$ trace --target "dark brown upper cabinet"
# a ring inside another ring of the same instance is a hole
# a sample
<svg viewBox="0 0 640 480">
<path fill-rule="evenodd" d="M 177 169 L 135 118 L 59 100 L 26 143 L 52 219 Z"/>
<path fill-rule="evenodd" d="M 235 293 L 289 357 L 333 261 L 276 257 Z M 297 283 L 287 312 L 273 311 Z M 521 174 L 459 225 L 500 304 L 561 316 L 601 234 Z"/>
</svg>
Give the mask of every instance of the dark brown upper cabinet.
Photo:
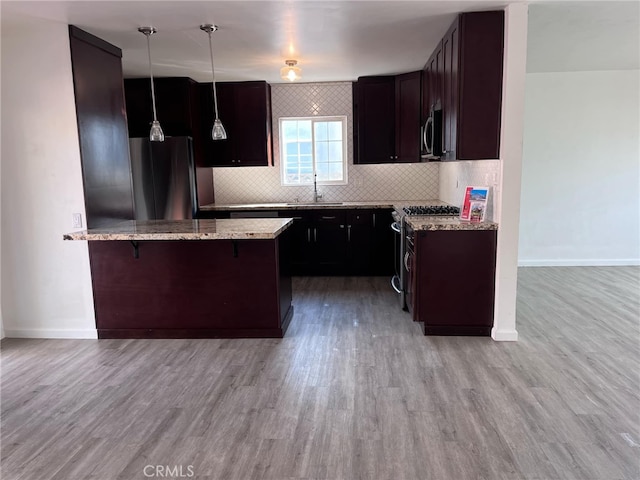
<svg viewBox="0 0 640 480">
<path fill-rule="evenodd" d="M 215 167 L 268 166 L 273 164 L 273 153 L 270 85 L 263 81 L 251 81 L 247 82 L 216 82 L 219 117 L 227 133 L 227 140 L 212 141 L 211 134 L 214 118 L 212 83 L 199 84 L 201 103 L 201 122 L 204 150 L 205 165 Z"/>
<path fill-rule="evenodd" d="M 354 164 L 407 163 L 420 161 L 421 80 L 422 72 L 418 71 L 394 76 L 376 76 L 360 77 L 353 85 L 354 133 Z"/>
<path fill-rule="evenodd" d="M 203 144 L 201 135 L 199 94 L 196 81 L 186 77 L 164 77 L 154 79 L 157 115 L 165 136 L 192 136 L 193 142 L 194 158 L 197 166 L 203 166 Z M 149 78 L 124 79 L 126 107 L 129 137 L 145 137 L 149 135 L 150 125 L 153 118 L 150 84 Z"/>
<path fill-rule="evenodd" d="M 431 83 L 426 106 L 423 100 L 423 116 L 426 108 L 434 104 L 440 95 L 443 115 L 443 153 L 441 161 L 494 159 L 499 157 L 500 137 L 504 39 L 504 11 L 489 11 L 465 13 L 458 16 L 428 61 L 425 70 Z"/>
<path fill-rule="evenodd" d="M 361 77 L 353 85 L 354 133 L 354 163 L 363 164 L 394 163 L 395 151 L 395 76 L 371 76 L 369 77 Z"/>
<path fill-rule="evenodd" d="M 420 161 L 421 102 L 421 94 L 422 72 L 418 71 L 396 76 L 395 83 L 396 94 L 395 97 L 395 138 L 396 154 L 395 161 L 399 163 L 414 163 Z"/>
<path fill-rule="evenodd" d="M 432 109 L 442 109 L 442 78 L 444 74 L 444 64 L 442 46 L 441 40 L 426 64 L 423 72 L 422 87 L 422 108 L 421 123 L 423 126 L 429 116 Z"/>
</svg>

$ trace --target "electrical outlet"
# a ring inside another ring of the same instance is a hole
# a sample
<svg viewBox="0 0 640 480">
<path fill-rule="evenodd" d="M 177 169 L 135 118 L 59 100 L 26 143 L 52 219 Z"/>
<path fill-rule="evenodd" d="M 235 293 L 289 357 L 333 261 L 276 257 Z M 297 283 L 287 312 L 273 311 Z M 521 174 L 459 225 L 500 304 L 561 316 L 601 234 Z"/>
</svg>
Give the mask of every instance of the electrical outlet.
<svg viewBox="0 0 640 480">
<path fill-rule="evenodd" d="M 73 213 L 72 216 L 72 228 L 81 228 L 83 227 L 82 222 L 82 214 L 80 213 Z"/>
</svg>

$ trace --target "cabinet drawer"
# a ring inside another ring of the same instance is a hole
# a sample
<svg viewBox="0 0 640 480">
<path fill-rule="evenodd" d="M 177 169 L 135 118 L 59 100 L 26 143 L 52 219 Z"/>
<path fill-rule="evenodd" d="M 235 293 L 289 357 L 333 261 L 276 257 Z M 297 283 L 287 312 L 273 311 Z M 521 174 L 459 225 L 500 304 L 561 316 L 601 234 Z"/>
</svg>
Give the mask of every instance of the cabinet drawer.
<svg viewBox="0 0 640 480">
<path fill-rule="evenodd" d="M 351 225 L 366 225 L 373 226 L 374 220 L 374 212 L 366 210 L 357 210 L 349 212 L 347 219 L 347 223 Z"/>
<path fill-rule="evenodd" d="M 319 224 L 346 224 L 346 213 L 342 210 L 319 210 L 314 213 L 314 221 Z"/>
</svg>

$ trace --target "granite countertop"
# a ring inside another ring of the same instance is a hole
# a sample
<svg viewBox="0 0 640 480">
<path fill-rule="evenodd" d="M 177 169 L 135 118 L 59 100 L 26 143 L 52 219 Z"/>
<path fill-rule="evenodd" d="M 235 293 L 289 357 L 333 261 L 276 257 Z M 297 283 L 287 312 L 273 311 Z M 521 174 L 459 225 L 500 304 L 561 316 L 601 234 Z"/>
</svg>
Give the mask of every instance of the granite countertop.
<svg viewBox="0 0 640 480">
<path fill-rule="evenodd" d="M 315 203 L 311 202 L 269 203 L 223 204 L 211 204 L 200 207 L 202 211 L 267 210 L 304 210 L 327 209 L 387 209 L 400 208 L 410 205 L 448 205 L 444 202 L 437 199 L 429 199 L 425 200 L 392 200 L 339 202 L 321 201 Z"/>
<path fill-rule="evenodd" d="M 219 240 L 230 239 L 234 240 L 255 239 L 274 239 L 292 224 L 293 218 L 253 218 L 251 219 L 218 219 L 127 221 L 104 227 L 69 233 L 62 236 L 66 240 L 174 240 Z"/>
<path fill-rule="evenodd" d="M 494 222 L 475 222 L 463 221 L 456 217 L 422 216 L 405 216 L 405 222 L 415 230 L 423 230 L 434 231 L 445 230 L 449 231 L 480 230 L 498 230 L 498 224 Z"/>
</svg>

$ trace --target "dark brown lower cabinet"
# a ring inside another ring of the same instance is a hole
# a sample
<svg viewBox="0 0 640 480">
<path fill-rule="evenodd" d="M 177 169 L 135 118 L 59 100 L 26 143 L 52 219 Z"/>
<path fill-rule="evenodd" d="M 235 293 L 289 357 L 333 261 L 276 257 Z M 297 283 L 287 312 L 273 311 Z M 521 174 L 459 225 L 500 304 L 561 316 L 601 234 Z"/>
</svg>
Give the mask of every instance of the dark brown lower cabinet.
<svg viewBox="0 0 640 480">
<path fill-rule="evenodd" d="M 415 240 L 415 253 L 413 295 L 413 310 L 414 320 L 424 322 L 425 335 L 466 335 L 489 336 L 493 325 L 496 251 L 497 232 L 493 230 L 471 230 L 467 231 L 416 231 L 414 236 Z"/>
<path fill-rule="evenodd" d="M 392 211 L 383 209 L 356 209 L 352 210 L 338 209 L 334 210 L 320 209 L 301 211 L 279 211 L 279 217 L 294 217 L 294 224 L 291 228 L 291 244 L 288 250 L 292 274 L 308 276 L 319 275 L 393 275 L 394 259 L 393 235 L 390 228 Z"/>
<path fill-rule="evenodd" d="M 224 338 L 247 337 L 283 337 L 293 313 L 290 271 L 286 259 L 287 231 L 274 240 L 138 241 L 135 248 L 129 241 L 88 241 L 89 248 L 98 338 Z"/>
</svg>

